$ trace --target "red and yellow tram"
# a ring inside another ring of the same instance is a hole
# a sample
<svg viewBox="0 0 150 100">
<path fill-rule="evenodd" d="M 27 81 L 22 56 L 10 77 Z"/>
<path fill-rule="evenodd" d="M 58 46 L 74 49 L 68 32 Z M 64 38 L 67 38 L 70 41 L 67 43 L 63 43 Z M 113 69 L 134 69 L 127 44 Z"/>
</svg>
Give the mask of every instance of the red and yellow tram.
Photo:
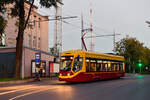
<svg viewBox="0 0 150 100">
<path fill-rule="evenodd" d="M 72 50 L 70 51 L 66 51 L 61 54 L 61 66 L 60 70 L 59 79 L 60 81 L 75 82 L 91 81 L 99 79 L 99 80 L 110 79 L 123 77 L 125 73 L 124 57 L 120 56 L 113 55 L 107 54 L 98 53 L 92 52 L 82 51 L 76 50 Z"/>
</svg>

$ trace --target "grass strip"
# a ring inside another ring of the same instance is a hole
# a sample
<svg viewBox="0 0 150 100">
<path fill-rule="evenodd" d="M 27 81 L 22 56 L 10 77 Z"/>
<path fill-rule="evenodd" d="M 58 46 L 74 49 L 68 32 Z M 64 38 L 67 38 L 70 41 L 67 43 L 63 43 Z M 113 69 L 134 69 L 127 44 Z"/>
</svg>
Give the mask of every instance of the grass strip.
<svg viewBox="0 0 150 100">
<path fill-rule="evenodd" d="M 11 81 L 24 80 L 28 80 L 26 79 L 21 79 L 9 78 L 0 78 L 0 82 L 7 81 Z"/>
</svg>

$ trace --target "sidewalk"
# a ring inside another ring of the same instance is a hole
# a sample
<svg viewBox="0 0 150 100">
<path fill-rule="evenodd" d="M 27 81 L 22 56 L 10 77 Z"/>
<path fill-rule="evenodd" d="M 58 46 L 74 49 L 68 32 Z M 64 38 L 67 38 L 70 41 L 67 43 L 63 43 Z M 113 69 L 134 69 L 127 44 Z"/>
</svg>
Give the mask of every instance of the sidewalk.
<svg viewBox="0 0 150 100">
<path fill-rule="evenodd" d="M 20 84 L 32 82 L 36 82 L 35 79 L 36 78 L 33 78 L 25 80 L 20 80 L 6 81 L 2 81 L 1 80 L 0 85 L 7 85 L 16 84 Z M 53 77 L 49 78 L 40 78 L 41 82 L 42 81 L 48 80 L 55 81 L 59 79 L 56 77 Z"/>
</svg>

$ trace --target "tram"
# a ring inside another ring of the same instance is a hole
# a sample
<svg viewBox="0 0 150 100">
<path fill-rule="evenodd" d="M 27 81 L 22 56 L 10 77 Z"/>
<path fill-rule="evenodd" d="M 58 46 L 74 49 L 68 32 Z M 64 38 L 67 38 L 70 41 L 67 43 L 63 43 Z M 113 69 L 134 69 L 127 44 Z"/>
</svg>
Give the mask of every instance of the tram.
<svg viewBox="0 0 150 100">
<path fill-rule="evenodd" d="M 76 82 L 92 81 L 97 80 L 101 80 L 117 78 L 123 77 L 125 74 L 125 70 L 124 57 L 120 56 L 113 55 L 109 54 L 105 54 L 92 52 L 77 50 L 69 50 L 71 51 L 66 51 L 61 54 L 61 63 L 59 77 L 59 81 Z"/>
</svg>

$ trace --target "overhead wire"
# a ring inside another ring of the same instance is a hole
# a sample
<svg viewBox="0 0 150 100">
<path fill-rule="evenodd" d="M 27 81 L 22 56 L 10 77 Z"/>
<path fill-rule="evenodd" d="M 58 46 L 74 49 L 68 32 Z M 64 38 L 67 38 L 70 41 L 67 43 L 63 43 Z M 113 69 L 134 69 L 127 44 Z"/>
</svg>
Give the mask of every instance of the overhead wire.
<svg viewBox="0 0 150 100">
<path fill-rule="evenodd" d="M 100 31 L 103 31 L 105 33 L 114 33 L 111 31 L 109 31 L 105 29 L 101 28 L 96 25 L 92 26 L 95 28 L 93 29 L 96 29 Z M 63 21 L 62 19 L 63 23 L 73 26 L 73 27 L 81 29 L 81 27 L 77 25 L 70 23 L 72 22 L 64 21 L 64 18 Z M 84 25 L 85 23 L 87 27 L 90 27 L 90 23 L 88 23 L 84 21 Z M 55 15 L 47 15 L 50 17 L 55 17 Z M 64 14 L 67 18 L 68 15 L 68 17 L 72 15 Z M 98 34 L 94 32 L 94 34 L 101 35 L 99 34 Z M 79 18 L 78 16 L 79 20 L 81 20 L 80 16 Z"/>
<path fill-rule="evenodd" d="M 81 30 L 81 26 L 76 25 L 71 23 L 72 22 L 65 21 L 65 19 L 63 19 L 58 21 L 61 21 L 66 24 L 70 25 L 75 28 L 77 28 Z M 114 33 L 107 30 L 101 28 L 95 25 L 94 26 L 93 25 L 94 29 L 101 31 L 105 33 Z M 86 22 L 83 23 L 90 27 L 90 24 Z M 55 17 L 55 15 L 48 15 L 51 17 Z M 93 33 L 96 35 L 100 35 L 101 34 L 97 34 L 96 32 Z M 81 20 L 80 17 L 79 20 Z M 71 15 L 66 15 L 69 16 Z"/>
<path fill-rule="evenodd" d="M 81 29 L 81 27 L 70 23 L 66 21 L 62 20 L 63 23 L 70 25 L 76 28 Z"/>
<path fill-rule="evenodd" d="M 103 32 L 106 33 L 114 33 L 112 31 L 101 28 L 98 26 L 94 24 L 93 26 L 95 30 L 96 28 L 96 32 L 98 30 Z M 73 24 L 70 22 L 62 20 L 63 23 L 70 25 L 76 28 L 81 29 L 81 27 L 77 25 Z M 84 21 L 84 25 L 85 24 L 88 26 L 86 27 L 90 27 L 90 23 L 88 23 Z M 46 14 L 48 14 L 46 12 L 39 10 L 39 12 Z M 50 17 L 55 17 L 55 15 L 47 15 Z M 96 35 L 101 35 L 95 32 L 92 32 Z M 65 14 L 63 15 L 68 16 L 69 16 L 71 15 Z M 81 20 L 80 16 L 79 19 L 80 20 Z"/>
</svg>

